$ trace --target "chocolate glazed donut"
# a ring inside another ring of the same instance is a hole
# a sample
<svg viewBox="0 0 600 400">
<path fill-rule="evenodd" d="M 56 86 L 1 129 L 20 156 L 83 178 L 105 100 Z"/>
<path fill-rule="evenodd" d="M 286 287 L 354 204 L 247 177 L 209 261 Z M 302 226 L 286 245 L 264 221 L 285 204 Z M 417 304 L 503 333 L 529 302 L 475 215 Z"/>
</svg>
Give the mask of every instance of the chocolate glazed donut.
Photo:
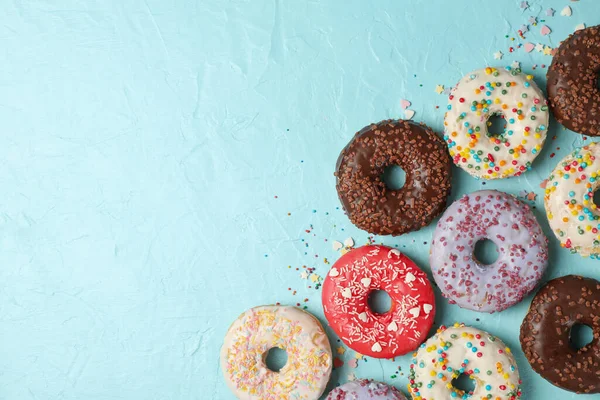
<svg viewBox="0 0 600 400">
<path fill-rule="evenodd" d="M 600 26 L 594 26 L 575 32 L 560 44 L 547 73 L 547 88 L 550 107 L 557 120 L 567 128 L 578 133 L 593 136 L 600 136 L 600 90 L 598 86 L 598 75 L 600 71 Z"/>
<path fill-rule="evenodd" d="M 521 326 L 520 337 L 521 346 L 532 368 L 546 380 L 563 389 L 578 393 L 600 393 L 600 281 L 575 275 L 569 275 L 551 280 L 537 293 Z M 570 345 L 571 328 L 577 324 L 583 324 L 592 328 L 594 337 L 592 342 L 578 350 Z"/>
<path fill-rule="evenodd" d="M 336 165 L 337 190 L 340 200 L 352 223 L 358 227 L 373 234 L 396 236 L 408 232 L 417 230 L 427 225 L 444 210 L 451 187 L 451 161 L 444 141 L 426 126 L 403 120 L 386 120 L 366 127 L 359 131 L 341 153 Z M 390 165 L 398 165 L 406 172 L 406 180 L 404 186 L 397 190 L 390 190 L 382 180 L 383 171 Z"/>
</svg>

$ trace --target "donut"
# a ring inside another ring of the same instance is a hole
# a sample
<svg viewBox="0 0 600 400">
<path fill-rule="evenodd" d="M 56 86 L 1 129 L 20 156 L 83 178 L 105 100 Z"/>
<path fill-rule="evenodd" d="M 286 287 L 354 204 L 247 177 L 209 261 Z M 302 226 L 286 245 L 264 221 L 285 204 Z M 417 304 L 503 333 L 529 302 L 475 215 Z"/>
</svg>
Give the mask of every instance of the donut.
<svg viewBox="0 0 600 400">
<path fill-rule="evenodd" d="M 445 130 L 444 138 L 447 142 L 451 156 L 455 164 L 473 176 L 485 179 L 497 179 L 518 176 L 529 169 L 543 146 L 548 128 L 549 114 L 546 100 L 530 74 L 526 75 L 519 70 L 508 67 L 501 69 L 488 67 L 471 72 L 463 77 L 451 91 L 448 107 L 444 120 Z M 494 115 L 502 115 L 506 122 L 505 132 L 499 135 L 491 135 L 488 130 L 488 119 Z"/>
<path fill-rule="evenodd" d="M 548 261 L 548 242 L 540 226 L 528 205 L 505 193 L 493 190 L 476 191 L 464 196 L 450 205 L 438 222 L 434 232 L 430 252 L 430 260 L 433 276 L 444 297 L 463 308 L 490 313 L 503 310 L 519 302 L 534 288 L 546 269 Z M 473 254 L 476 243 L 486 238 L 497 245 L 499 256 L 493 264 L 483 265 Z"/>
<path fill-rule="evenodd" d="M 591 144 L 575 150 L 560 161 L 549 177 L 545 188 L 544 203 L 550 227 L 560 242 L 561 246 L 568 249 L 573 253 L 578 253 L 582 256 L 587 257 L 598 258 L 600 254 L 600 211 L 593 202 L 593 194 L 600 186 L 600 146 L 595 143 Z"/>
<path fill-rule="evenodd" d="M 569 275 L 550 280 L 535 296 L 521 326 L 520 341 L 523 351 L 533 370 L 554 385 L 566 390 L 578 393 L 600 393 L 600 281 L 575 275 Z M 571 329 L 576 323 L 592 327 L 594 338 L 592 342 L 578 350 L 570 346 Z"/>
<path fill-rule="evenodd" d="M 336 388 L 328 394 L 325 400 L 406 400 L 406 397 L 399 390 L 392 386 L 389 386 L 384 383 L 366 379 L 362 379 L 358 380 L 350 381 Z"/>
<path fill-rule="evenodd" d="M 597 85 L 600 68 L 600 26 L 593 26 L 575 32 L 559 45 L 547 72 L 547 87 L 549 104 L 555 118 L 568 129 L 578 133 L 593 136 L 600 136 L 600 90 Z"/>
<path fill-rule="evenodd" d="M 315 400 L 319 398 L 325 389 L 331 373 L 332 365 L 332 357 L 330 345 L 322 326 L 314 316 L 298 308 L 289 306 L 259 306 L 244 312 L 230 327 L 225 337 L 221 352 L 221 367 L 227 384 L 238 399 L 249 400 L 267 400 L 294 399 Z M 288 357 L 287 364 L 277 372 L 269 370 L 264 362 L 268 351 L 276 347 L 286 350 Z"/>
<path fill-rule="evenodd" d="M 408 389 L 414 400 L 433 400 L 457 398 L 470 399 L 518 400 L 521 395 L 521 382 L 517 365 L 511 350 L 498 338 L 482 330 L 460 324 L 447 328 L 442 326 L 436 334 L 426 341 L 413 356 L 410 366 L 410 371 Z M 451 381 L 463 374 L 476 381 L 474 391 L 467 393 L 454 387 Z"/>
<path fill-rule="evenodd" d="M 432 287 L 425 273 L 421 270 L 407 257 L 395 249 L 379 245 L 369 245 L 354 249 L 342 256 L 332 267 L 324 280 L 322 288 L 322 299 L 325 317 L 334 331 L 347 346 L 359 353 L 377 358 L 390 358 L 405 354 L 417 348 L 425 339 L 433 323 L 435 312 L 435 300 Z M 389 311 L 382 314 L 373 312 L 368 304 L 368 297 L 374 290 L 383 290 L 390 296 L 392 304 Z"/>
<path fill-rule="evenodd" d="M 368 126 L 359 131 L 342 151 L 338 159 L 335 174 L 337 178 L 337 192 L 343 207 L 352 223 L 359 228 L 378 235 L 398 235 L 420 229 L 428 224 L 444 210 L 451 187 L 451 162 L 443 141 L 426 126 L 403 120 L 389 120 Z M 386 168 L 394 165 L 400 166 L 405 172 L 406 178 L 404 186 L 397 190 L 388 189 L 381 177 Z"/>
</svg>

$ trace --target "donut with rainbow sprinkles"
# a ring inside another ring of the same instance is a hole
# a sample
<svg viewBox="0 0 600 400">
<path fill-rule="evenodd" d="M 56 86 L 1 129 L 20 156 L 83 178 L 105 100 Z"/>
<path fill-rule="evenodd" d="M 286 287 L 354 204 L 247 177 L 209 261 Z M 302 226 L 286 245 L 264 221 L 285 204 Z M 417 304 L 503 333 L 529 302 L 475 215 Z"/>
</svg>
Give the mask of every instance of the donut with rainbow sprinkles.
<svg viewBox="0 0 600 400">
<path fill-rule="evenodd" d="M 444 122 L 445 128 L 444 138 L 454 163 L 473 176 L 485 179 L 497 179 L 518 176 L 530 169 L 534 160 L 540 152 L 546 138 L 549 116 L 547 102 L 542 92 L 533 80 L 533 76 L 524 74 L 521 70 L 508 67 L 500 69 L 488 67 L 471 72 L 463 77 L 451 91 Z M 488 128 L 491 124 L 490 117 L 501 115 L 506 123 L 504 132 L 497 135 L 491 133 Z"/>
</svg>

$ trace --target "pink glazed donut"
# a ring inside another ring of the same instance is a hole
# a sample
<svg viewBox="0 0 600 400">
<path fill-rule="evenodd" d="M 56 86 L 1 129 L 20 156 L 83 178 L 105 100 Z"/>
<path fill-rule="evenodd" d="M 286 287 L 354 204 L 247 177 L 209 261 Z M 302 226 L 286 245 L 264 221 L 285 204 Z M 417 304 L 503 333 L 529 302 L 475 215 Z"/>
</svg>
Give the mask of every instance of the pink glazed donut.
<svg viewBox="0 0 600 400">
<path fill-rule="evenodd" d="M 406 397 L 399 390 L 392 386 L 389 386 L 383 383 L 366 379 L 361 379 L 359 380 L 350 381 L 336 388 L 330 392 L 326 399 L 327 400 L 406 400 Z"/>
<path fill-rule="evenodd" d="M 548 241 L 528 205 L 505 193 L 493 190 L 483 190 L 466 195 L 449 206 L 439 221 L 433 236 L 430 254 L 430 262 L 434 278 L 441 290 L 444 297 L 463 308 L 490 313 L 503 310 L 521 301 L 536 285 L 546 269 L 548 260 Z M 476 259 L 473 253 L 476 243 L 487 238 L 495 243 L 498 249 L 499 257 L 493 264 L 485 265 Z"/>
</svg>

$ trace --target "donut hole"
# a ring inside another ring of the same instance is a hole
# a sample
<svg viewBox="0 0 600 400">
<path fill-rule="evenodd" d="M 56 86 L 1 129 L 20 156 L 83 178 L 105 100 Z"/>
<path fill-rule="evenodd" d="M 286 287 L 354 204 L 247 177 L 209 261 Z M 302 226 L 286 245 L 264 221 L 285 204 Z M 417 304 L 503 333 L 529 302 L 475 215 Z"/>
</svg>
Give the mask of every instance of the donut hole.
<svg viewBox="0 0 600 400">
<path fill-rule="evenodd" d="M 273 347 L 266 352 L 263 356 L 265 364 L 268 369 L 273 372 L 278 372 L 287 364 L 288 356 L 287 352 L 285 350 L 278 347 Z"/>
<path fill-rule="evenodd" d="M 466 393 L 472 395 L 475 389 L 476 384 L 475 380 L 470 378 L 469 376 L 462 372 L 460 375 L 452 380 L 451 383 L 454 389 L 455 389 L 461 393 Z"/>
<path fill-rule="evenodd" d="M 594 336 L 592 328 L 589 326 L 584 324 L 576 323 L 571 328 L 569 335 L 569 341 L 570 345 L 573 349 L 578 351 L 592 343 Z"/>
<path fill-rule="evenodd" d="M 506 127 L 506 123 L 505 116 L 501 113 L 495 113 L 491 114 L 486 123 L 487 127 L 487 133 L 489 137 L 495 137 L 503 135 L 505 132 Z"/>
<path fill-rule="evenodd" d="M 478 262 L 483 265 L 490 265 L 496 262 L 499 256 L 498 249 L 497 245 L 492 241 L 488 239 L 480 239 L 475 245 L 473 255 Z"/>
<path fill-rule="evenodd" d="M 384 170 L 381 176 L 381 179 L 385 185 L 389 190 L 398 190 L 402 188 L 405 184 L 406 180 L 406 175 L 404 170 L 400 166 L 396 165 L 388 165 Z"/>
<path fill-rule="evenodd" d="M 369 307 L 372 312 L 376 314 L 385 314 L 390 311 L 392 302 L 391 298 L 387 292 L 383 290 L 374 290 L 369 293 L 367 301 Z"/>
<path fill-rule="evenodd" d="M 593 195 L 593 203 L 598 207 L 600 207 L 600 190 L 596 190 Z"/>
</svg>

